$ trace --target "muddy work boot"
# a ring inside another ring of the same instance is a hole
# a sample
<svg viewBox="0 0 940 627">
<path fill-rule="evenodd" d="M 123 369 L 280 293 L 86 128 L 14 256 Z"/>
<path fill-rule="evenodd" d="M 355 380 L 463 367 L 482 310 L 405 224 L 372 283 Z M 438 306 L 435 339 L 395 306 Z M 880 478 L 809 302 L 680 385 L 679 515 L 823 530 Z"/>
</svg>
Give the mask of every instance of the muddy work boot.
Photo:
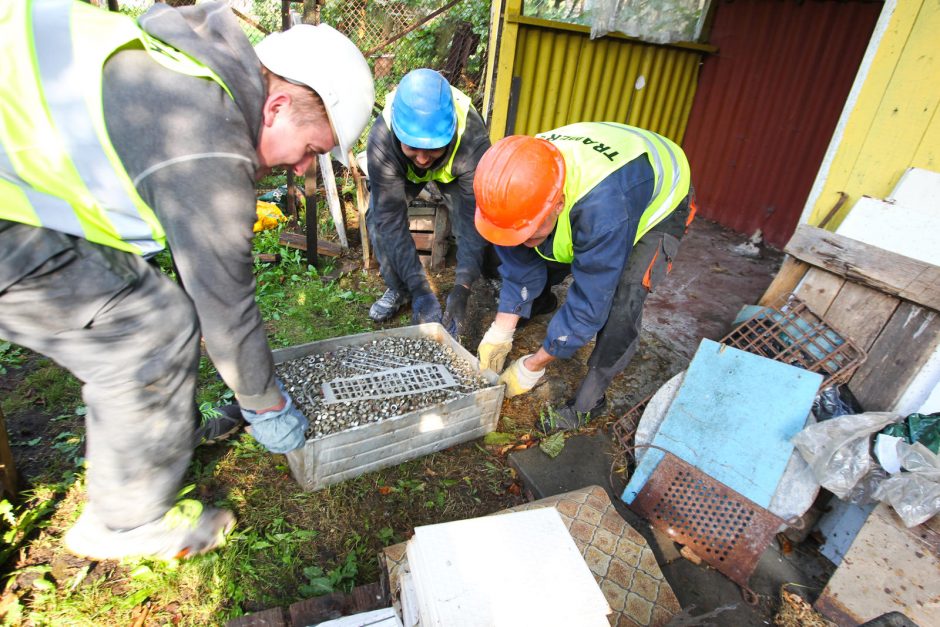
<svg viewBox="0 0 940 627">
<path fill-rule="evenodd" d="M 161 518 L 155 521 L 128 530 L 113 530 L 100 521 L 90 506 L 86 506 L 78 521 L 65 534 L 63 540 L 66 548 L 75 555 L 96 560 L 132 558 L 146 558 L 167 561 L 186 558 L 208 552 L 224 544 L 226 536 L 235 525 L 235 517 L 230 511 L 203 506 L 199 501 L 186 499 L 180 501 Z"/>
<path fill-rule="evenodd" d="M 203 422 L 194 432 L 194 446 L 211 445 L 228 439 L 239 432 L 243 427 L 245 423 L 238 403 L 220 407 L 215 410 L 216 415 Z"/>
<path fill-rule="evenodd" d="M 410 301 L 406 293 L 391 289 L 387 289 L 380 299 L 371 306 L 369 313 L 369 317 L 376 322 L 384 322 L 390 319 L 404 306 Z"/>
<path fill-rule="evenodd" d="M 586 426 L 589 421 L 605 414 L 607 404 L 606 397 L 602 397 L 600 401 L 588 412 L 575 411 L 573 399 L 558 407 L 550 407 L 536 419 L 536 428 L 545 435 L 558 431 L 574 430 Z"/>
</svg>

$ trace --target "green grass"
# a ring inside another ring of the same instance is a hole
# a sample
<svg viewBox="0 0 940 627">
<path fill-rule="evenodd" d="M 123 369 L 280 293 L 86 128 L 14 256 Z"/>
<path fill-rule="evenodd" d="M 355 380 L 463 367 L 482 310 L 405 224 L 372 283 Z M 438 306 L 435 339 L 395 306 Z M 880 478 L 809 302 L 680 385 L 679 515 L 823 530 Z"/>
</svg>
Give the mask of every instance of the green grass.
<svg viewBox="0 0 940 627">
<path fill-rule="evenodd" d="M 464 445 L 334 485 L 314 493 L 305 493 L 290 475 L 284 456 L 268 454 L 247 434 L 221 445 L 198 448 L 184 482 L 193 488 L 189 497 L 233 510 L 239 522 L 223 548 L 185 562 L 166 564 L 143 561 L 93 563 L 69 556 L 60 544 L 61 534 L 76 520 L 84 499 L 84 413 L 78 380 L 53 363 L 13 345 L 0 344 L 0 363 L 16 386 L 2 401 L 9 426 L 25 414 L 43 414 L 49 429 L 28 439 L 10 437 L 30 455 L 46 452 L 45 465 L 32 477 L 29 488 L 15 504 L 0 502 L 0 551 L 6 552 L 6 595 L 0 610 L 4 624 L 59 625 L 128 625 L 147 608 L 147 625 L 221 625 L 233 617 L 376 581 L 379 577 L 378 551 L 407 539 L 415 526 L 487 514 L 519 502 L 507 491 L 515 479 L 503 460 L 478 445 Z M 327 283 L 321 277 L 331 269 L 308 267 L 301 252 L 278 245 L 278 231 L 268 231 L 255 237 L 255 252 L 280 253 L 280 264 L 256 264 L 257 300 L 273 348 L 372 330 L 367 308 L 381 292 L 378 278 L 355 274 Z M 201 358 L 196 402 L 205 416 L 234 398 L 208 358 Z M 170 275 L 171 263 L 167 255 L 157 262 Z"/>
</svg>

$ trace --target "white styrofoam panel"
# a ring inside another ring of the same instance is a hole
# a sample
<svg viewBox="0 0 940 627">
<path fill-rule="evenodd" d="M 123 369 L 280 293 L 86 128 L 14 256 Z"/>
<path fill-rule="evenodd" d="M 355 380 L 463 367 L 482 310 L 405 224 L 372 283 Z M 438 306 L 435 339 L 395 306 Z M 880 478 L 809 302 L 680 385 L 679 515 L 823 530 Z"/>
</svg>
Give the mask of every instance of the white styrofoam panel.
<svg viewBox="0 0 940 627">
<path fill-rule="evenodd" d="M 908 168 L 895 186 L 891 193 L 885 200 L 899 204 L 928 209 L 935 213 L 940 213 L 940 173 L 920 168 Z"/>
<path fill-rule="evenodd" d="M 836 228 L 836 233 L 873 246 L 931 264 L 940 266 L 940 248 L 937 244 L 937 235 L 940 231 L 940 209 L 936 205 L 940 197 L 921 204 L 914 204 L 910 201 L 893 203 L 865 196 L 858 200 L 843 222 Z"/>
</svg>

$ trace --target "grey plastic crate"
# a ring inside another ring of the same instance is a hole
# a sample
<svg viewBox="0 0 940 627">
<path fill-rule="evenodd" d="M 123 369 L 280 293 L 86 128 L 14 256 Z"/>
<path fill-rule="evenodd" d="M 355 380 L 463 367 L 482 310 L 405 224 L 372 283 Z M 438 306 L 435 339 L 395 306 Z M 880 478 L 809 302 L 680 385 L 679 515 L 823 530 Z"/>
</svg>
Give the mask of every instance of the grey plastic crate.
<svg viewBox="0 0 940 627">
<path fill-rule="evenodd" d="M 292 474 L 305 490 L 312 491 L 373 471 L 436 452 L 463 442 L 481 437 L 496 428 L 504 390 L 493 372 L 486 370 L 481 374 L 492 385 L 461 397 L 379 422 L 365 424 L 319 438 L 308 440 L 303 448 L 293 451 L 287 455 Z M 282 363 L 314 354 L 326 353 L 343 346 L 360 345 L 386 337 L 431 339 L 449 347 L 462 359 L 478 367 L 478 360 L 450 336 L 439 323 L 429 323 L 415 326 L 384 330 L 319 341 L 273 351 L 275 363 Z"/>
</svg>

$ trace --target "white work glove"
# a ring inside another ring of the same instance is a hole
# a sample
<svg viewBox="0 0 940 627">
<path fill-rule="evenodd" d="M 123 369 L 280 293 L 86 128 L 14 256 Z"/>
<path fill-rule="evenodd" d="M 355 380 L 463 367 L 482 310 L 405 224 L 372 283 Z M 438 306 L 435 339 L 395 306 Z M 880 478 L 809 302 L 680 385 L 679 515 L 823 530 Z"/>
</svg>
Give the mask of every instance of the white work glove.
<svg viewBox="0 0 940 627">
<path fill-rule="evenodd" d="M 528 369 L 524 364 L 525 360 L 533 355 L 529 354 L 522 357 L 513 362 L 499 378 L 499 382 L 506 385 L 505 397 L 509 398 L 529 392 L 535 386 L 545 373 L 545 369 L 534 371 Z"/>
<path fill-rule="evenodd" d="M 481 370 L 488 368 L 498 373 L 502 370 L 506 359 L 512 347 L 514 329 L 506 330 L 496 327 L 494 322 L 483 337 L 478 347 L 478 353 Z"/>
</svg>

